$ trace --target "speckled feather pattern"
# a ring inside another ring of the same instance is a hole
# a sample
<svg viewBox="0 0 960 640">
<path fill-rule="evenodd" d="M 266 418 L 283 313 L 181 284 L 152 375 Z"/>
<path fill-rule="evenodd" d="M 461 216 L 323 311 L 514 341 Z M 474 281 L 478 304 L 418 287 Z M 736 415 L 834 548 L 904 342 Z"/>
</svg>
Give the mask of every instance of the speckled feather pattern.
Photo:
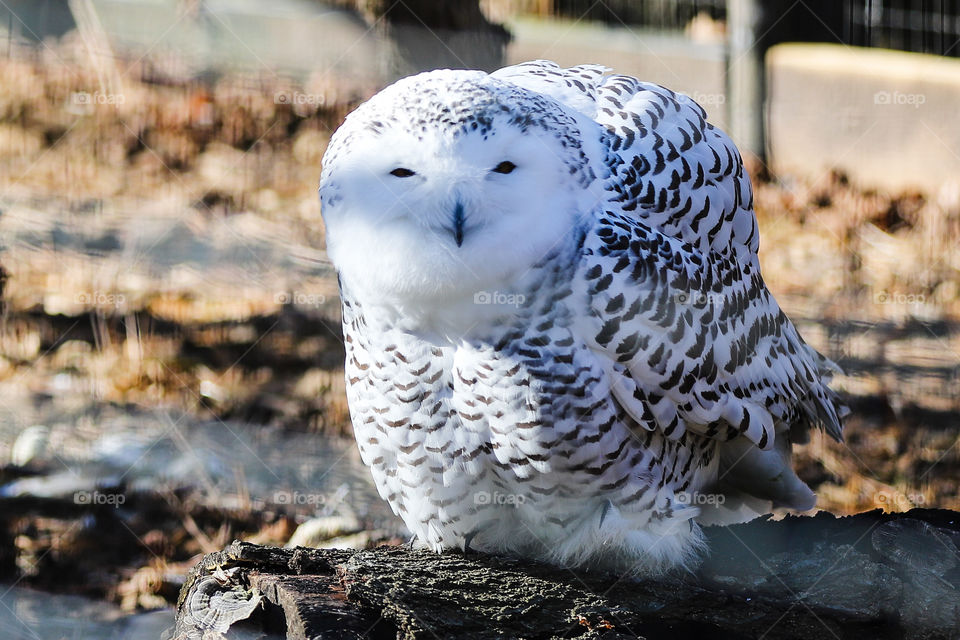
<svg viewBox="0 0 960 640">
<path fill-rule="evenodd" d="M 410 130 L 450 129 L 477 136 L 494 127 L 532 128 L 554 135 L 571 181 L 598 194 L 563 240 L 500 289 L 520 295 L 515 311 L 455 336 L 419 332 L 372 308 L 341 274 L 348 399 L 357 442 L 380 493 L 421 542 L 436 550 L 465 547 L 568 564 L 595 564 L 651 573 L 692 561 L 701 545 L 697 523 L 705 510 L 689 501 L 691 493 L 729 495 L 728 508 L 741 504 L 810 508 L 813 495 L 790 470 L 790 444 L 803 441 L 809 428 L 822 428 L 839 438 L 842 409 L 828 386 L 831 364 L 806 345 L 764 285 L 756 255 L 759 245 L 750 184 L 737 149 L 724 134 L 706 121 L 704 110 L 684 95 L 591 65 L 566 69 L 539 60 L 497 71 L 419 75 L 415 90 L 390 87 L 350 116 L 334 137 L 325 158 L 321 186 L 324 207 L 339 206 L 338 160 L 351 153 L 352 140 L 401 126 Z M 585 132 L 584 118 L 599 125 Z"/>
</svg>

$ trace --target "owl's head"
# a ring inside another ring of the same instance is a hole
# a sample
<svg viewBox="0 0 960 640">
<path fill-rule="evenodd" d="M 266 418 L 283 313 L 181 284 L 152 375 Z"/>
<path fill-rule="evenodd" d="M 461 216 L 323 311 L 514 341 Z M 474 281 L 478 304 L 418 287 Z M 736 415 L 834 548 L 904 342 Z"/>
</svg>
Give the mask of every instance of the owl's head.
<svg viewBox="0 0 960 640">
<path fill-rule="evenodd" d="M 550 98 L 494 78 L 482 72 L 442 70 L 425 73 L 395 82 L 350 114 L 332 138 L 324 157 L 320 193 L 329 254 L 350 292 L 373 301 L 409 305 L 473 296 L 476 291 L 507 286 L 571 239 L 579 217 L 598 203 L 591 186 L 596 182 L 582 128 L 599 126 Z"/>
</svg>

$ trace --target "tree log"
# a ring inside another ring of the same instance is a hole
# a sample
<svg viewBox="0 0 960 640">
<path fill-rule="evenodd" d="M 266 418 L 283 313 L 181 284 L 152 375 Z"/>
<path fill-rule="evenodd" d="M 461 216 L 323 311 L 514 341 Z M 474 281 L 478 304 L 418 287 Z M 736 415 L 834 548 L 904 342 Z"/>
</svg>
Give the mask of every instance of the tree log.
<svg viewBox="0 0 960 640">
<path fill-rule="evenodd" d="M 401 547 L 383 547 L 366 551 L 268 548 L 239 541 L 204 558 L 188 577 L 178 604 L 176 638 L 219 638 L 233 623 L 296 640 L 324 638 L 639 638 L 814 638 L 818 637 L 911 638 L 956 638 L 960 632 L 960 513 L 917 509 L 903 515 L 875 511 L 837 519 L 828 513 L 773 521 L 763 518 L 739 526 L 707 528 L 711 552 L 696 573 L 678 571 L 657 579 L 635 579 L 604 573 L 551 567 L 515 559 L 453 552 L 441 554 Z"/>
</svg>

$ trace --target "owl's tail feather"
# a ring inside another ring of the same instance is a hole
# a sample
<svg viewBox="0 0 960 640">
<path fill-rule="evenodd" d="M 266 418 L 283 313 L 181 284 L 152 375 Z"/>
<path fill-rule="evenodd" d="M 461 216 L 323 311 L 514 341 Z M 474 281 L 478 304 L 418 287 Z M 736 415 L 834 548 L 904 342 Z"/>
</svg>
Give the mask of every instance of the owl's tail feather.
<svg viewBox="0 0 960 640">
<path fill-rule="evenodd" d="M 763 450 L 742 436 L 719 444 L 717 476 L 713 490 L 724 497 L 723 501 L 707 506 L 697 520 L 702 524 L 730 524 L 747 521 L 757 516 L 770 512 L 772 508 L 785 508 L 806 512 L 816 505 L 816 495 L 794 472 L 792 462 L 792 445 L 808 442 L 810 429 L 819 428 L 838 441 L 842 439 L 842 421 L 851 411 L 841 401 L 839 394 L 829 387 L 832 377 L 842 371 L 836 364 L 796 337 L 809 356 L 808 365 L 815 370 L 806 379 L 811 381 L 805 396 L 799 401 L 800 419 L 793 419 L 789 425 L 781 421 L 774 424 L 774 444 L 769 450 Z"/>
<path fill-rule="evenodd" d="M 850 409 L 842 402 L 838 393 L 829 387 L 834 375 L 843 373 L 838 365 L 808 345 L 803 344 L 814 362 L 818 376 L 818 381 L 810 391 L 809 395 L 801 404 L 807 416 L 807 424 L 793 425 L 790 431 L 790 440 L 795 443 L 805 443 L 809 439 L 805 427 L 819 427 L 837 441 L 842 441 L 842 431 L 843 419 L 850 414 Z"/>
<path fill-rule="evenodd" d="M 719 463 L 715 492 L 725 498 L 703 512 L 698 520 L 703 524 L 729 524 L 745 521 L 779 507 L 803 511 L 811 510 L 816 504 L 816 495 L 796 474 L 792 468 L 791 453 L 792 444 L 783 425 L 777 425 L 777 435 L 774 446 L 768 450 L 761 450 L 745 438 L 739 437 L 718 445 Z"/>
</svg>

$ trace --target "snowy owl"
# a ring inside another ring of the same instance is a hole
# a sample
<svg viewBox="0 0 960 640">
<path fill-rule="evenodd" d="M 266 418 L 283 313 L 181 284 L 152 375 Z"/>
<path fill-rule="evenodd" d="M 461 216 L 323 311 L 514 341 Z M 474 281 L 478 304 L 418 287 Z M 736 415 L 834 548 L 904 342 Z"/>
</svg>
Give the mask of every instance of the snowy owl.
<svg viewBox="0 0 960 640">
<path fill-rule="evenodd" d="M 338 272 L 342 302 L 349 409 L 363 462 L 370 467 L 377 489 L 423 545 L 438 551 L 455 548 L 518 556 L 557 564 L 622 568 L 648 574 L 695 562 L 702 547 L 701 524 L 750 518 L 775 506 L 807 511 L 816 497 L 791 469 L 791 447 L 816 427 L 839 439 L 843 409 L 828 384 L 835 366 L 806 344 L 761 279 L 751 185 L 736 148 L 690 97 L 591 64 L 563 69 L 551 62 L 536 61 L 494 71 L 436 70 L 397 81 L 354 110 L 333 136 L 323 159 L 320 192 L 329 255 Z"/>
</svg>

